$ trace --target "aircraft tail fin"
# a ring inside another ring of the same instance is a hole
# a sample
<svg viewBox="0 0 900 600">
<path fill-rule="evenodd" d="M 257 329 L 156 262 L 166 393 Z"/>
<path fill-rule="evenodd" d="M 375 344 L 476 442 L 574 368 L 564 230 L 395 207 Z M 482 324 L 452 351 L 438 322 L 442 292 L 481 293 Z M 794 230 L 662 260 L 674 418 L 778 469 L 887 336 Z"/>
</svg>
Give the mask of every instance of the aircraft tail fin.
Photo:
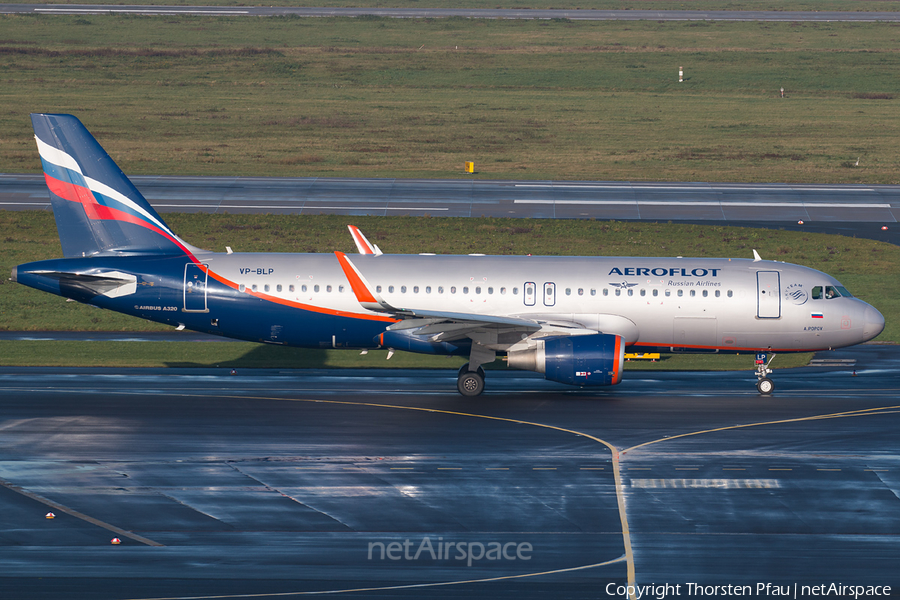
<svg viewBox="0 0 900 600">
<path fill-rule="evenodd" d="M 196 250 L 176 236 L 78 119 L 72 115 L 50 114 L 31 114 L 32 122 L 64 255 L 68 258 L 105 253 L 153 253 L 193 255 Z"/>
</svg>

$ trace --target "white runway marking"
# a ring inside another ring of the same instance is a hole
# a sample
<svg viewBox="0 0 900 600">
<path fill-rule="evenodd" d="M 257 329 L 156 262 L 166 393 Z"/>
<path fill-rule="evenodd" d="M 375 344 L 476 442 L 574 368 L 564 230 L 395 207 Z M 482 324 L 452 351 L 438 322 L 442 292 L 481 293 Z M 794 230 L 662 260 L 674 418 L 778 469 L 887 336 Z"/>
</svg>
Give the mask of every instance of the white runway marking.
<svg viewBox="0 0 900 600">
<path fill-rule="evenodd" d="M 666 201 L 632 200 L 564 200 L 542 199 L 515 199 L 514 204 L 580 205 L 615 205 L 620 206 L 624 205 L 643 206 L 672 206 L 676 207 L 691 206 L 744 207 L 759 207 L 810 208 L 873 208 L 888 209 L 892 208 L 891 204 L 849 203 L 765 202 L 738 202 L 716 201 L 680 201 L 676 200 Z"/>
</svg>

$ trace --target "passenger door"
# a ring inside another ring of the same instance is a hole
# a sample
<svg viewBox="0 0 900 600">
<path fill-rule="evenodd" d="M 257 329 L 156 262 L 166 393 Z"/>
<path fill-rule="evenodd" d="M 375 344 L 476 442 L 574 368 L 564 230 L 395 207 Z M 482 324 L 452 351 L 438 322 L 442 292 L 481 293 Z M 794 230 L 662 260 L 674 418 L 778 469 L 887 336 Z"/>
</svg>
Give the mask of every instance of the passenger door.
<svg viewBox="0 0 900 600">
<path fill-rule="evenodd" d="M 781 318 L 780 309 L 781 305 L 780 296 L 780 273 L 777 271 L 757 271 L 758 305 L 758 311 L 757 316 L 760 318 Z"/>
</svg>

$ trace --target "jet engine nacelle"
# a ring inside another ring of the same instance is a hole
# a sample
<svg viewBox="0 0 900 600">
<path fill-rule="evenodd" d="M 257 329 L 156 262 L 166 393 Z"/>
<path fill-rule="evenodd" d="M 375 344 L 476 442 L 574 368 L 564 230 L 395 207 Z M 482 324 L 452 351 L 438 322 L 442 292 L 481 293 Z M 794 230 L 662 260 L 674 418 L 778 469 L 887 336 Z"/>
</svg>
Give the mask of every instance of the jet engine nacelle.
<svg viewBox="0 0 900 600">
<path fill-rule="evenodd" d="M 612 334 L 597 334 L 593 335 L 556 337 L 535 340 L 535 346 L 522 350 L 508 352 L 508 366 L 543 373 L 546 379 L 566 384 L 584 386 L 603 386 L 614 385 L 620 382 L 624 364 L 624 344 L 620 336 Z"/>
</svg>

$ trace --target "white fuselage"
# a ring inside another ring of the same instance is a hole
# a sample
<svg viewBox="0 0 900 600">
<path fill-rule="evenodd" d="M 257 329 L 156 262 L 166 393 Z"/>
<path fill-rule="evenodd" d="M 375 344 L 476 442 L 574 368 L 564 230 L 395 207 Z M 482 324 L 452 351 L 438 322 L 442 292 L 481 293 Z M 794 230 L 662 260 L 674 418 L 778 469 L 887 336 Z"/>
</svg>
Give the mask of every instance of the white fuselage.
<svg viewBox="0 0 900 600">
<path fill-rule="evenodd" d="M 547 327 L 579 328 L 620 335 L 628 346 L 723 351 L 755 350 L 796 351 L 827 349 L 860 343 L 877 335 L 883 327 L 883 317 L 868 304 L 846 295 L 826 299 L 824 290 L 840 288 L 840 282 L 820 271 L 788 263 L 739 259 L 527 256 L 355 255 L 352 262 L 388 304 L 400 308 L 470 314 L 521 317 L 535 320 Z M 217 254 L 197 256 L 214 271 L 243 286 L 244 292 L 294 305 L 361 315 L 375 314 L 361 307 L 333 254 Z"/>
</svg>

